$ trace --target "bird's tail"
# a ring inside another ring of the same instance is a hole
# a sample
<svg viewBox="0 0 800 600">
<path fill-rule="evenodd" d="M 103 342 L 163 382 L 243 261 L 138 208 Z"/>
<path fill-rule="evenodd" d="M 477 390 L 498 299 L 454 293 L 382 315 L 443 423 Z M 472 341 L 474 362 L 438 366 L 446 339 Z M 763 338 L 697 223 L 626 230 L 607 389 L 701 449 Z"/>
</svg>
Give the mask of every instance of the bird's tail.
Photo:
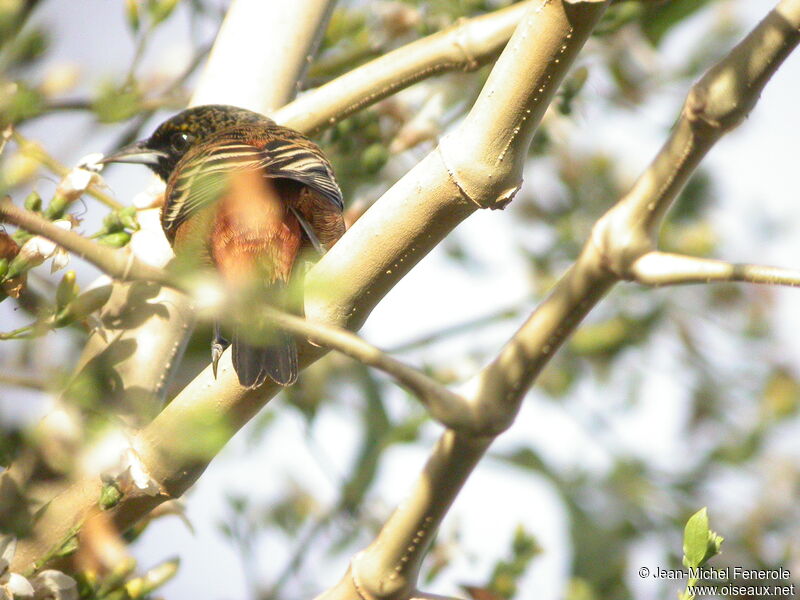
<svg viewBox="0 0 800 600">
<path fill-rule="evenodd" d="M 273 339 L 266 345 L 260 345 L 252 344 L 240 335 L 238 329 L 234 331 L 232 343 L 232 360 L 234 369 L 238 376 L 240 384 L 245 388 L 252 389 L 260 386 L 269 378 L 281 386 L 287 386 L 292 384 L 296 381 L 298 374 L 297 348 L 293 339 L 286 331 L 276 330 L 273 334 Z"/>
</svg>

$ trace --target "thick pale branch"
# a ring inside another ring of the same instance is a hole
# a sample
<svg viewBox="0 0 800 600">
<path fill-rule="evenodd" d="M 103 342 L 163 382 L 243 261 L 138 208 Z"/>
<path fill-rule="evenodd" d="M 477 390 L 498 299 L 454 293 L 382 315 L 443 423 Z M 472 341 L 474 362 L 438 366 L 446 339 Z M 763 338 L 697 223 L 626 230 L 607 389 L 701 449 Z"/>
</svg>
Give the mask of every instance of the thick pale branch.
<svg viewBox="0 0 800 600">
<path fill-rule="evenodd" d="M 275 120 L 288 125 L 309 135 L 413 84 L 441 72 L 456 70 L 471 71 L 495 58 L 507 42 L 530 2 L 523 2 L 483 16 L 471 19 L 438 33 L 409 44 L 371 61 L 306 94 L 274 113 Z"/>
<path fill-rule="evenodd" d="M 214 103 L 231 104 L 266 114 L 271 114 L 295 96 L 301 79 L 306 71 L 320 41 L 335 3 L 330 0 L 309 0 L 282 2 L 265 2 L 261 0 L 236 0 L 228 10 L 198 87 L 192 99 L 191 105 Z M 243 61 L 247 63 L 247 76 L 243 78 L 241 69 L 235 67 Z"/>
<path fill-rule="evenodd" d="M 151 266 L 137 259 L 130 250 L 116 249 L 101 245 L 70 231 L 62 229 L 35 213 L 15 205 L 8 196 L 0 200 L 0 221 L 16 225 L 29 232 L 45 237 L 93 264 L 106 273 L 117 279 L 124 281 L 139 280 L 147 280 L 175 287 L 166 272 Z"/>
<path fill-rule="evenodd" d="M 442 164 L 451 183 L 467 201 L 477 207 L 500 207 L 510 200 L 521 181 L 522 169 L 533 132 L 564 75 L 606 7 L 605 3 L 567 3 L 544 0 L 531 4 L 494 68 L 474 108 L 460 126 L 444 140 L 439 149 Z M 435 448 L 421 476 L 415 484 L 408 499 L 393 513 L 373 543 L 353 559 L 350 570 L 339 584 L 320 597 L 325 600 L 352 598 L 357 593 L 369 598 L 407 598 L 413 594 L 420 564 L 432 537 L 467 478 L 491 442 L 493 436 L 464 435 L 447 430 Z M 387 210 L 381 223 L 374 222 L 375 209 L 388 204 L 401 210 L 402 203 L 394 204 L 393 192 L 404 185 L 405 177 L 354 225 L 350 233 L 360 231 L 362 240 L 375 239 L 391 213 Z M 427 206 L 435 205 L 439 192 L 418 176 L 414 190 L 409 188 L 407 197 L 415 198 L 424 190 L 428 196 Z M 392 263 L 381 266 L 388 274 L 399 268 L 405 272 L 404 254 L 394 254 Z M 426 173 L 428 157 L 409 174 Z M 345 313 L 350 322 L 364 317 L 356 312 L 355 316 Z M 353 249 L 344 245 L 342 251 L 352 257 Z M 327 288 L 336 282 L 325 278 Z M 341 250 L 338 243 L 331 254 Z"/>
<path fill-rule="evenodd" d="M 782 0 L 731 52 L 708 71 L 692 88 L 668 140 L 622 201 L 595 228 L 595 242 L 604 252 L 610 268 L 624 278 L 631 264 L 642 255 L 655 249 L 658 232 L 664 217 L 677 196 L 702 159 L 720 138 L 739 124 L 753 108 L 770 77 L 800 41 L 800 0 Z"/>
<path fill-rule="evenodd" d="M 412 588 L 416 585 L 416 570 L 413 565 L 429 546 L 450 505 L 489 446 L 493 438 L 460 435 L 448 429 L 438 441 L 410 495 L 384 525 L 376 541 L 353 558 L 350 569 L 336 586 L 319 596 L 316 600 L 352 600 L 356 598 L 385 599 L 401 599 L 423 597 Z M 380 587 L 375 586 L 375 576 L 380 576 Z M 394 559 L 387 563 L 388 558 Z"/>
<path fill-rule="evenodd" d="M 605 12 L 606 2 L 552 2 L 548 0 L 531 3 L 502 56 L 514 56 L 513 60 L 498 60 L 477 100 L 466 118 L 456 130 L 444 137 L 441 143 L 442 152 L 453 179 L 467 198 L 483 208 L 503 208 L 512 198 L 521 185 L 523 168 L 527 158 L 527 148 L 564 75 L 582 47 L 585 33 L 584 23 Z M 483 149 L 478 157 L 473 156 L 472 148 Z"/>
<path fill-rule="evenodd" d="M 617 280 L 614 276 L 604 269 L 600 257 L 591 245 L 587 245 L 582 255 L 559 281 L 551 292 L 503 348 L 497 357 L 461 389 L 461 394 L 471 399 L 474 412 L 482 416 L 481 422 L 491 423 L 494 431 L 499 432 L 511 425 L 516 415 L 523 397 L 540 372 L 589 311 L 597 304 Z"/>
<path fill-rule="evenodd" d="M 800 286 L 800 271 L 776 267 L 748 264 L 731 263 L 719 260 L 687 256 L 662 252 L 649 252 L 633 263 L 631 270 L 632 280 L 645 285 L 658 286 L 718 282 L 744 282 L 795 287 Z"/>
</svg>

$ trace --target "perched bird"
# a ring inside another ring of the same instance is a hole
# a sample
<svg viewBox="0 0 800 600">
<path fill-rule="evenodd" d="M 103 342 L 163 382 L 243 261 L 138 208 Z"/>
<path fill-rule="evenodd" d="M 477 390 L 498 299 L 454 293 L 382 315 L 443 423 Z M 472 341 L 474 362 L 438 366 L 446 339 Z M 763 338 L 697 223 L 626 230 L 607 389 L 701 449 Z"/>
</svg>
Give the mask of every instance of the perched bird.
<svg viewBox="0 0 800 600">
<path fill-rule="evenodd" d="M 305 247 L 320 254 L 331 247 L 344 233 L 342 196 L 329 163 L 318 146 L 294 130 L 280 126 L 263 115 L 233 106 L 207 105 L 187 109 L 162 123 L 148 139 L 132 144 L 105 158 L 100 162 L 123 162 L 145 164 L 167 183 L 160 223 L 178 258 L 195 258 L 217 269 L 225 285 L 232 290 L 251 290 L 260 285 L 259 291 L 284 308 L 289 308 L 287 289 L 297 258 Z M 278 330 L 267 341 L 248 337 L 246 328 L 239 326 L 232 332 L 232 362 L 241 384 L 249 389 L 262 385 L 268 377 L 280 385 L 291 385 L 297 378 L 297 350 L 293 339 L 287 332 Z M 215 375 L 218 361 L 228 344 L 216 322 L 212 344 L 212 364 Z"/>
</svg>

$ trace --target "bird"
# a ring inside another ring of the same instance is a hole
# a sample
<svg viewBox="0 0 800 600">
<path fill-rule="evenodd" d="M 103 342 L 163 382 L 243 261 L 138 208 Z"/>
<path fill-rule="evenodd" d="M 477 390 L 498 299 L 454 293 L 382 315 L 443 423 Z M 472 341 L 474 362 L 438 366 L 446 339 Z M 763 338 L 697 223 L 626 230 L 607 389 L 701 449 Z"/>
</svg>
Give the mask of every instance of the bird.
<svg viewBox="0 0 800 600">
<path fill-rule="evenodd" d="M 280 308 L 302 313 L 287 291 L 300 256 L 320 255 L 330 249 L 344 233 L 343 198 L 331 165 L 321 149 L 298 131 L 279 125 L 263 114 L 230 105 L 203 105 L 188 108 L 161 123 L 150 137 L 127 146 L 103 158 L 99 163 L 134 163 L 147 165 L 166 185 L 160 223 L 177 259 L 195 259 L 217 271 L 227 291 L 257 290 Z M 287 332 L 276 328 L 268 340 L 256 339 L 242 323 L 234 326 L 230 343 L 223 335 L 217 319 L 211 345 L 212 370 L 216 378 L 217 365 L 225 349 L 231 346 L 233 366 L 242 387 L 255 390 L 269 379 L 284 387 L 295 383 L 299 371 L 295 339 Z"/>
</svg>

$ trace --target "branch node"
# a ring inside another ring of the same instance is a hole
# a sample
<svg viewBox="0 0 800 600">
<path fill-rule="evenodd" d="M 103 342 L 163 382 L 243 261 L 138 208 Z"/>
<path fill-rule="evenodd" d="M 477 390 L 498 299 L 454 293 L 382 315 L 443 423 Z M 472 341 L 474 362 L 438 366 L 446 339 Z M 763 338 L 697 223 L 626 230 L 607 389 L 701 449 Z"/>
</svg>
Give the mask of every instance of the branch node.
<svg viewBox="0 0 800 600">
<path fill-rule="evenodd" d="M 449 136 L 444 136 L 440 142 L 436 150 L 448 174 L 449 179 L 457 188 L 462 196 L 480 209 L 502 210 L 511 202 L 522 186 L 522 179 L 514 185 L 503 189 L 496 193 L 483 194 L 482 190 L 493 189 L 490 172 L 486 177 L 479 177 L 483 180 L 481 185 L 471 184 L 469 180 L 459 175 L 459 170 L 451 167 L 446 158 L 443 146 L 447 143 Z M 470 167 L 478 169 L 477 164 Z"/>
<path fill-rule="evenodd" d="M 366 570 L 377 575 L 377 581 L 371 584 L 359 575 L 359 565 L 366 559 L 368 563 L 370 559 L 369 549 L 358 552 L 353 558 L 349 571 L 349 576 L 353 587 L 357 592 L 359 600 L 390 600 L 408 598 L 412 588 L 408 577 L 402 573 L 402 569 L 393 571 L 385 576 L 381 567 Z"/>
<path fill-rule="evenodd" d="M 652 251 L 655 247 L 655 242 L 641 222 L 636 219 L 634 212 L 621 203 L 611 209 L 594 224 L 589 243 L 599 256 L 602 267 L 611 274 L 621 280 L 632 280 L 636 277 L 632 272 L 632 267 L 640 257 Z"/>
<path fill-rule="evenodd" d="M 469 32 L 469 28 L 465 26 L 469 24 L 469 19 L 462 17 L 456 21 L 454 27 L 455 34 L 453 44 L 458 50 L 464 58 L 464 63 L 463 70 L 467 73 L 476 69 L 481 65 L 479 61 L 470 50 L 470 42 L 466 39 Z"/>
</svg>

